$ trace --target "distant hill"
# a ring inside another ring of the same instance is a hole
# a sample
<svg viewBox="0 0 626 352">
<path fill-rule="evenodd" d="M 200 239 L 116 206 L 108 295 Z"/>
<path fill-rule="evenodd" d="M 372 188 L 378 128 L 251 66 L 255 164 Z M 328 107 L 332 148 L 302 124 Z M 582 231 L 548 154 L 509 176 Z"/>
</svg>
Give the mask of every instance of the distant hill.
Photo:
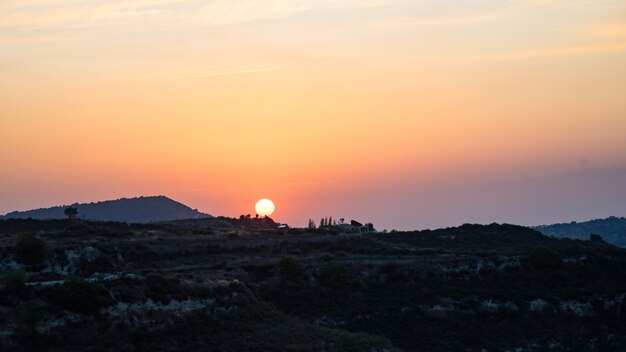
<svg viewBox="0 0 626 352">
<path fill-rule="evenodd" d="M 102 221 L 116 221 L 134 223 L 141 223 L 176 220 L 207 218 L 212 216 L 198 211 L 164 196 L 151 196 L 147 197 L 127 198 L 92 203 L 76 204 L 71 205 L 78 209 L 78 218 Z M 9 213 L 0 219 L 24 219 L 28 218 L 37 219 L 58 219 L 65 218 L 64 209 L 68 206 L 54 206 L 56 207 L 38 209 L 25 211 L 18 211 Z"/>
<path fill-rule="evenodd" d="M 534 229 L 546 235 L 558 237 L 578 239 L 589 239 L 590 234 L 596 234 L 601 236 L 607 242 L 622 247 L 626 247 L 626 218 L 612 216 L 604 219 L 597 219 L 584 222 L 577 222 L 563 223 L 548 225 L 536 226 Z"/>
</svg>

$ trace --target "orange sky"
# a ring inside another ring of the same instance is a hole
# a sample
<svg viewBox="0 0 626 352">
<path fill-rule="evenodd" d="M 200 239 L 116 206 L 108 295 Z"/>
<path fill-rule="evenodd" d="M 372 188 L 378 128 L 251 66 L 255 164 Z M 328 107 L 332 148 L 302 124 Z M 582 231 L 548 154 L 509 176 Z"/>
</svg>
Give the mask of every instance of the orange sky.
<svg viewBox="0 0 626 352">
<path fill-rule="evenodd" d="M 419 228 L 496 221 L 532 224 L 623 214 L 626 204 L 626 4 L 622 1 L 544 1 L 540 0 L 470 1 L 301 0 L 229 1 L 147 0 L 132 1 L 64 0 L 23 1 L 9 0 L 0 3 L 0 213 L 54 205 L 161 193 L 211 214 L 234 216 L 253 212 L 256 199 L 273 198 L 277 207 L 275 219 L 305 226 L 308 219 L 329 216 L 371 221 L 380 228 Z"/>
</svg>

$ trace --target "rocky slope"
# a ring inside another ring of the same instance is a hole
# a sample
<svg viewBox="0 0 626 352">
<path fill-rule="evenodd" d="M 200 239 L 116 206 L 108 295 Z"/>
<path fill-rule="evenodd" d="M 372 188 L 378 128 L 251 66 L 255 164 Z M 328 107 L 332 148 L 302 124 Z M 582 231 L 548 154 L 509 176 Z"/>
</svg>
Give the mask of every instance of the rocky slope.
<svg viewBox="0 0 626 352">
<path fill-rule="evenodd" d="M 626 345 L 626 251 L 601 242 L 548 238 L 533 230 L 511 225 L 466 225 L 442 230 L 360 235 L 328 230 L 267 229 L 242 226 L 236 219 L 218 218 L 162 224 L 129 224 L 68 221 L 0 221 L 0 270 L 3 278 L 0 298 L 0 350 L 94 350 L 324 351 L 622 351 Z M 43 241 L 46 251 L 36 250 Z"/>
</svg>

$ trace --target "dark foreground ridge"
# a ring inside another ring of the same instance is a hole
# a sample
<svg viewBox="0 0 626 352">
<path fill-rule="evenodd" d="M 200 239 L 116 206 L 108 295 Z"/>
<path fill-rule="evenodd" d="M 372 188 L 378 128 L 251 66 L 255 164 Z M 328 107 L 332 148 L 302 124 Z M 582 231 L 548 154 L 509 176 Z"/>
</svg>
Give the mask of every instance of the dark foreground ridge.
<svg viewBox="0 0 626 352">
<path fill-rule="evenodd" d="M 114 221 L 134 223 L 141 223 L 187 219 L 194 219 L 211 217 L 210 215 L 202 213 L 183 204 L 164 196 L 149 196 L 147 197 L 127 198 L 91 203 L 75 204 L 71 205 L 78 210 L 77 217 L 82 219 L 104 221 Z M 57 206 L 55 207 L 9 213 L 5 216 L 0 218 L 11 219 L 27 219 L 29 218 L 41 220 L 50 219 L 62 219 L 66 217 L 64 211 L 68 206 Z"/>
<path fill-rule="evenodd" d="M 0 220 L 0 351 L 405 351 L 626 351 L 626 251 L 601 241 L 548 238 L 535 230 L 513 225 L 465 225 L 448 229 L 386 233 L 344 233 L 335 228 L 313 230 L 272 228 L 254 220 L 218 218 L 143 224 L 65 220 Z"/>
</svg>

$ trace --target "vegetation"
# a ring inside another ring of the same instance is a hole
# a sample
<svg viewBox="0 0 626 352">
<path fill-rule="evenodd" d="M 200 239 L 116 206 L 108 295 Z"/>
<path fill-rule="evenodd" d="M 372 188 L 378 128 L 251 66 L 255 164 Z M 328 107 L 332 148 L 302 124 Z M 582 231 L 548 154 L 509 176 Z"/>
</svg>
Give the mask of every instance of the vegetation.
<svg viewBox="0 0 626 352">
<path fill-rule="evenodd" d="M 48 248 L 46 242 L 33 235 L 26 235 L 18 240 L 16 244 L 16 254 L 18 261 L 32 267 L 38 267 L 42 265 L 46 258 L 48 252 Z"/>
<path fill-rule="evenodd" d="M 304 278 L 305 274 L 303 266 L 297 258 L 293 256 L 284 256 L 280 261 L 278 265 L 280 278 L 283 283 L 300 283 Z"/>
<path fill-rule="evenodd" d="M 70 206 L 64 209 L 64 213 L 68 218 L 69 219 L 74 219 L 78 215 L 78 211 L 76 207 Z"/>
<path fill-rule="evenodd" d="M 22 269 L 7 269 L 2 274 L 1 281 L 4 288 L 4 291 L 11 295 L 22 296 L 26 289 L 25 284 L 28 277 L 27 273 Z"/>
<path fill-rule="evenodd" d="M 146 276 L 147 296 L 157 301 L 164 303 L 168 303 L 172 300 L 173 296 L 180 292 L 180 283 L 178 279 L 172 278 L 167 278 L 155 273 L 151 273 Z"/>
<path fill-rule="evenodd" d="M 278 227 L 278 224 L 274 222 L 274 220 L 267 216 L 259 217 L 257 213 L 256 217 L 252 218 L 250 214 L 244 215 L 240 215 L 239 219 L 234 219 L 231 221 L 232 225 L 236 227 L 250 229 L 250 228 L 263 229 L 274 229 Z"/>
<path fill-rule="evenodd" d="M 17 325 L 16 334 L 19 340 L 31 339 L 37 336 L 35 328 L 37 323 L 45 317 L 47 307 L 46 303 L 38 299 L 33 299 L 35 300 L 26 301 L 18 305 L 16 310 L 17 312 Z"/>
<path fill-rule="evenodd" d="M 329 261 L 322 266 L 319 270 L 319 282 L 321 286 L 330 288 L 339 289 L 345 287 L 349 281 L 346 267 L 342 264 L 336 261 Z"/>
<path fill-rule="evenodd" d="M 510 225 L 466 225 L 446 229 L 405 232 L 360 234 L 340 232 L 336 227 L 282 230 L 263 227 L 241 227 L 244 222 L 268 221 L 245 216 L 241 219 L 216 218 L 154 224 L 130 224 L 61 220 L 46 221 L 20 220 L 0 220 L 0 262 L 3 267 L 0 295 L 0 324 L 6 334 L 0 337 L 1 351 L 111 351 L 140 350 L 168 351 L 191 350 L 224 351 L 515 351 L 621 351 L 626 349 L 626 251 L 596 239 L 586 241 L 546 237 L 531 229 Z M 12 258 L 24 263 L 17 250 L 32 254 L 33 242 L 44 243 L 46 259 L 38 267 L 28 266 L 29 272 L 16 268 Z"/>
<path fill-rule="evenodd" d="M 60 286 L 53 290 L 53 301 L 63 308 L 67 310 L 86 315 L 94 315 L 102 308 L 112 303 L 112 299 L 106 289 L 101 285 L 89 282 L 82 278 L 76 277 L 68 279 Z"/>
<path fill-rule="evenodd" d="M 584 240 L 589 239 L 591 235 L 601 236 L 603 240 L 614 245 L 622 247 L 626 247 L 626 218 L 612 216 L 604 219 L 597 219 L 584 222 L 574 222 L 540 226 L 535 227 L 535 229 L 546 235 L 562 238 L 567 238 Z"/>
</svg>

